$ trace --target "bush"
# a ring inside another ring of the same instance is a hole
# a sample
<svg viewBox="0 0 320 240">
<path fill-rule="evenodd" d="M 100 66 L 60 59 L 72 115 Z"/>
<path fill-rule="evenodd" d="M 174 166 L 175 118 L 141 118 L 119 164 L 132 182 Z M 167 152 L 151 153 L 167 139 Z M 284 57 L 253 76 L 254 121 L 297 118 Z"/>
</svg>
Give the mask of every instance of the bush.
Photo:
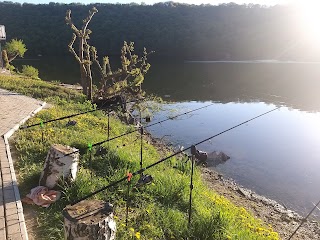
<svg viewBox="0 0 320 240">
<path fill-rule="evenodd" d="M 29 65 L 23 65 L 22 68 L 22 74 L 29 77 L 34 78 L 39 78 L 39 73 L 38 69 L 35 68 Z"/>
</svg>

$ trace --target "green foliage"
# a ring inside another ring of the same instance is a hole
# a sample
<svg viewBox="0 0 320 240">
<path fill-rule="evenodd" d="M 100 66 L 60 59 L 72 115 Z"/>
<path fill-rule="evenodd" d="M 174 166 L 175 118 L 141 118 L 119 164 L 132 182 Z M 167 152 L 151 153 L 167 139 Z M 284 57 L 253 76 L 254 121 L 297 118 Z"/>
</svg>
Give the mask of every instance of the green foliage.
<svg viewBox="0 0 320 240">
<path fill-rule="evenodd" d="M 15 59 L 15 58 L 19 56 L 19 57 L 23 57 L 25 53 L 27 50 L 26 46 L 23 42 L 23 40 L 13 39 L 11 41 L 7 42 L 4 48 L 6 50 L 8 57 L 8 61 L 10 62 Z"/>
<path fill-rule="evenodd" d="M 7 66 L 6 64 L 6 68 L 12 72 L 13 71 L 16 69 L 13 65 L 8 64 Z"/>
<path fill-rule="evenodd" d="M 33 79 L 19 75 L 14 75 L 10 76 L 0 76 L 0 87 L 16 92 L 22 93 L 22 94 L 36 98 L 40 98 L 41 99 L 49 102 L 53 102 L 59 105 L 66 103 L 67 101 L 72 102 L 81 102 L 81 103 L 85 102 L 85 96 L 74 90 L 67 89 L 54 84 L 51 84 L 47 82 L 35 79 Z"/>
<path fill-rule="evenodd" d="M 188 208 L 190 161 L 185 164 L 177 158 L 173 158 L 150 169 L 146 172 L 154 177 L 153 183 L 138 189 L 134 187 L 139 176 L 132 178 L 130 190 L 129 217 L 129 227 L 125 227 L 126 192 L 127 186 L 126 181 L 93 197 L 111 202 L 114 206 L 115 216 L 117 224 L 117 239 L 123 240 L 132 239 L 215 239 L 219 240 L 234 239 L 244 239 L 275 240 L 279 239 L 278 234 L 258 220 L 251 216 L 245 209 L 237 207 L 208 188 L 201 178 L 200 168 L 195 168 L 192 213 L 192 221 L 189 229 L 187 224 L 188 220 L 187 212 Z M 63 239 L 63 218 L 61 214 L 62 209 L 69 203 L 86 195 L 91 192 L 125 176 L 128 171 L 133 172 L 139 170 L 140 150 L 139 133 L 130 134 L 112 141 L 92 150 L 93 157 L 91 163 L 88 148 L 88 143 L 95 143 L 106 139 L 107 126 L 107 118 L 101 110 L 92 113 L 78 116 L 73 119 L 78 123 L 74 126 L 65 126 L 69 119 L 45 124 L 43 128 L 35 127 L 18 131 L 15 137 L 15 146 L 18 151 L 19 159 L 17 165 L 20 187 L 24 196 L 36 184 L 48 150 L 52 143 L 66 144 L 80 149 L 80 168 L 76 181 L 71 185 L 61 182 L 60 187 L 63 192 L 62 198 L 56 203 L 46 209 L 34 208 L 38 215 L 37 239 Z M 0 87 L 7 88 L 31 95 L 38 95 L 37 91 L 24 89 L 36 89 L 28 87 L 33 83 L 41 84 L 42 91 L 47 92 L 47 100 L 52 104 L 51 108 L 40 112 L 26 124 L 33 124 L 79 112 L 95 109 L 90 102 L 81 100 L 77 94 L 68 101 L 56 86 L 37 80 L 0 76 Z M 143 143 L 144 166 L 149 165 L 167 155 L 168 151 L 160 152 L 145 139 Z M 111 138 L 132 130 L 132 126 L 123 125 L 117 118 L 110 116 Z M 42 134 L 46 137 L 42 143 Z M 55 87 L 56 91 L 50 89 Z"/>
<path fill-rule="evenodd" d="M 27 65 L 22 65 L 22 74 L 28 77 L 34 78 L 38 79 L 36 78 L 39 78 L 39 73 L 38 69 L 34 68 L 33 66 Z"/>
<path fill-rule="evenodd" d="M 108 56 L 103 58 L 103 64 L 102 67 L 98 59 L 96 48 L 92 48 L 93 58 L 100 71 L 101 76 L 101 88 L 98 92 L 97 97 L 105 97 L 107 98 L 114 95 L 124 94 L 124 93 L 130 96 L 133 95 L 144 94 L 141 89 L 145 74 L 149 71 L 151 65 L 147 61 L 148 55 L 154 52 L 147 52 L 146 48 L 144 48 L 142 56 L 140 57 L 134 53 L 134 45 L 133 41 L 128 44 L 125 40 L 123 46 L 121 50 L 121 62 L 122 68 L 118 68 L 118 70 L 114 72 L 112 71 L 110 62 Z"/>
</svg>

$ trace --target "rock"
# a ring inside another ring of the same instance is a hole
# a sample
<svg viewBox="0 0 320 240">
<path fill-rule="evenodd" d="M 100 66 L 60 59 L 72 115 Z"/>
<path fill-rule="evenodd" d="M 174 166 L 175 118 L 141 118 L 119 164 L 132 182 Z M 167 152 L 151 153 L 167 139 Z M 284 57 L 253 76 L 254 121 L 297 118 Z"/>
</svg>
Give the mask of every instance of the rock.
<svg viewBox="0 0 320 240">
<path fill-rule="evenodd" d="M 207 162 L 207 166 L 210 167 L 210 166 L 215 167 L 220 164 L 222 164 L 226 162 L 226 161 L 231 158 L 223 152 L 219 152 L 215 151 L 208 154 Z"/>
<path fill-rule="evenodd" d="M 237 192 L 241 194 L 243 196 L 249 199 L 251 199 L 251 194 L 253 193 L 249 190 L 244 188 L 239 187 L 237 190 Z"/>
</svg>

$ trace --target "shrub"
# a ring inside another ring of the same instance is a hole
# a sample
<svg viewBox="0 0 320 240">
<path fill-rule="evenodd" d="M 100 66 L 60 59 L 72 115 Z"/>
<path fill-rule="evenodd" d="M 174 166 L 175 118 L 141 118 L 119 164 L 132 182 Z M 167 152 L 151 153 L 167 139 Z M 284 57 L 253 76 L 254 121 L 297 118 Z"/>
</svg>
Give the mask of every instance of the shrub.
<svg viewBox="0 0 320 240">
<path fill-rule="evenodd" d="M 38 69 L 35 68 L 29 65 L 23 65 L 22 68 L 22 74 L 29 77 L 34 78 L 39 78 L 39 73 Z"/>
</svg>

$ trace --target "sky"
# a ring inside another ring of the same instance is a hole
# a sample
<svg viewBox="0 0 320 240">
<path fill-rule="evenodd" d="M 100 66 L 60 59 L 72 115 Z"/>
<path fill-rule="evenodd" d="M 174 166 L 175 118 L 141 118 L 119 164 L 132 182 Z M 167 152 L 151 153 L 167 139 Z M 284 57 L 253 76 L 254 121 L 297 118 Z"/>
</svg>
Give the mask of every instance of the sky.
<svg viewBox="0 0 320 240">
<path fill-rule="evenodd" d="M 81 0 L 29 0 L 9 0 L 9 1 L 22 3 L 26 2 L 28 3 L 41 4 L 45 4 L 49 2 L 69 3 L 76 2 L 80 2 L 84 4 L 93 3 L 122 3 L 122 4 L 134 2 L 139 4 L 143 2 L 147 4 L 152 4 L 160 2 L 166 2 L 167 0 L 166 1 L 160 0 Z M 228 0 L 230 1 L 222 0 L 174 0 L 174 2 L 186 3 L 191 4 L 208 4 L 217 5 L 223 3 L 233 2 L 239 4 L 240 4 L 247 3 L 245 4 L 251 3 L 263 5 L 269 5 L 284 4 L 289 2 L 291 0 Z"/>
</svg>

